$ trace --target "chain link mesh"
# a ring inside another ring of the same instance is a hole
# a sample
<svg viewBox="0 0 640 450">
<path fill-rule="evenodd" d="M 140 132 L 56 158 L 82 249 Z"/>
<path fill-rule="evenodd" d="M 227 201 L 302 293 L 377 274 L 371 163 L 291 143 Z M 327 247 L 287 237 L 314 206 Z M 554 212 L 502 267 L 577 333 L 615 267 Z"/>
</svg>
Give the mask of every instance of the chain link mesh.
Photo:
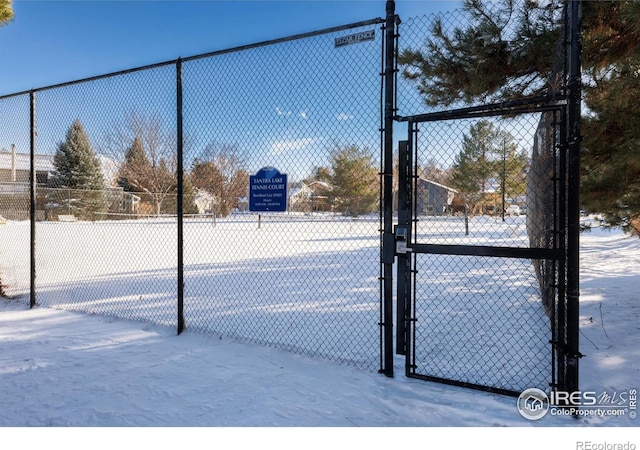
<svg viewBox="0 0 640 450">
<path fill-rule="evenodd" d="M 382 35 L 378 27 L 368 26 L 188 61 L 183 65 L 185 85 L 185 134 L 189 146 L 184 161 L 193 168 L 191 182 L 204 200 L 210 199 L 205 209 L 210 217 L 188 219 L 185 226 L 185 319 L 189 328 L 240 338 L 373 369 L 378 364 L 379 268 L 379 182 L 377 174 L 380 164 L 380 54 Z M 227 196 L 241 179 L 254 174 L 267 165 L 287 174 L 290 188 L 286 213 L 247 211 L 246 186 L 233 196 Z M 356 200 L 352 211 L 341 206 L 335 174 L 335 155 L 352 147 L 367 154 L 368 167 L 349 176 L 366 178 L 371 197 L 350 193 Z M 374 41 L 335 48 L 335 38 L 375 30 Z M 219 180 L 200 176 L 199 168 L 215 165 L 220 169 Z"/>
<path fill-rule="evenodd" d="M 177 258 L 175 207 L 162 204 L 171 193 L 175 196 L 175 126 L 176 120 L 175 65 L 166 66 L 54 88 L 36 92 L 37 139 L 36 154 L 49 156 L 52 168 L 46 185 L 38 185 L 36 209 L 44 214 L 43 220 L 37 222 L 36 281 L 37 302 L 41 305 L 169 325 L 176 324 Z M 141 138 L 149 163 L 150 179 L 164 164 L 167 178 L 164 184 L 154 184 L 152 180 L 142 186 L 123 183 L 132 174 L 125 172 L 128 153 L 135 137 Z M 153 218 L 145 219 L 151 213 Z"/>
<path fill-rule="evenodd" d="M 179 327 L 176 301 L 183 293 L 185 325 L 189 330 L 248 341 L 371 369 L 380 368 L 380 231 L 383 31 L 378 21 L 210 54 L 34 91 L 36 117 L 36 289 L 38 304 Z M 420 123 L 408 133 L 415 151 L 413 185 L 414 243 L 496 247 L 504 249 L 558 249 L 559 167 L 557 113 L 530 113 L 513 116 L 467 117 Z M 554 317 L 561 309 L 556 302 L 557 261 L 454 255 L 414 254 L 413 370 L 434 377 L 515 391 L 549 385 Z M 30 204 L 28 171 L 30 95 L 0 97 L 0 237 L 0 281 L 3 295 L 20 296 L 29 293 Z M 271 166 L 288 175 L 286 212 L 249 211 L 249 177 Z M 400 117 L 443 111 L 426 103 L 416 83 L 404 77 L 413 69 L 400 64 L 395 109 Z M 425 37 L 433 27 L 435 15 L 404 20 L 399 27 L 398 52 L 425 48 Z M 463 26 L 464 16 L 458 11 L 438 16 L 443 31 Z M 183 197 L 178 199 L 178 135 L 182 136 Z M 528 81 L 520 78 L 501 90 L 521 91 Z M 490 95 L 472 106 L 501 99 Z M 447 107 L 471 106 L 459 99 Z M 182 95 L 182 116 L 177 112 L 179 91 Z"/>
<path fill-rule="evenodd" d="M 552 347 L 551 311 L 553 307 L 555 266 L 552 260 L 543 264 L 538 260 L 472 256 L 415 254 L 415 339 L 414 370 L 421 374 L 517 392 L 530 387 L 546 388 L 551 381 Z M 416 134 L 415 178 L 413 182 L 414 216 L 414 243 L 499 247 L 507 249 L 553 248 L 553 239 L 542 243 L 530 238 L 531 227 L 549 225 L 549 221 L 528 220 L 526 190 L 529 177 L 545 176 L 545 183 L 552 185 L 556 172 L 530 170 L 529 162 L 539 115 L 531 114 L 513 119 L 465 119 L 419 124 Z M 486 143 L 484 163 L 480 154 L 469 160 L 470 174 L 463 173 L 465 148 L 475 147 L 470 130 L 478 130 L 480 124 L 486 129 L 503 130 L 513 139 L 511 151 L 505 151 L 504 139 Z M 540 278 L 536 273 L 543 267 L 551 277 Z M 553 226 L 543 234 L 554 236 Z M 547 193 L 553 204 L 554 194 L 552 189 Z"/>
<path fill-rule="evenodd" d="M 18 95 L 5 98 L 0 102 L 0 294 L 12 297 L 28 295 L 30 287 L 29 255 L 30 241 L 28 224 L 23 226 L 30 216 L 30 191 L 29 184 L 30 164 L 30 95 Z"/>
<path fill-rule="evenodd" d="M 546 389 L 553 383 L 553 343 L 557 327 L 555 315 L 558 273 L 557 260 L 496 256 L 510 251 L 553 250 L 560 248 L 559 218 L 560 161 L 557 136 L 559 118 L 556 112 L 537 112 L 534 106 L 526 113 L 468 113 L 489 103 L 503 101 L 505 93 L 521 92 L 525 96 L 536 92 L 541 86 L 523 78 L 511 80 L 493 94 L 472 100 L 459 98 L 445 106 L 428 104 L 423 92 L 430 81 L 410 77 L 418 68 L 409 64 L 400 64 L 398 82 L 398 115 L 409 120 L 409 133 L 414 153 L 412 186 L 413 238 L 415 244 L 457 245 L 469 250 L 478 246 L 494 249 L 495 256 L 417 253 L 413 255 L 413 307 L 411 325 L 413 344 L 411 371 L 416 375 L 518 393 L 530 387 Z M 408 19 L 400 25 L 399 53 L 435 51 L 427 36 L 435 31 L 445 34 L 468 26 L 466 13 L 454 11 L 449 13 Z"/>
<path fill-rule="evenodd" d="M 36 209 L 36 291 L 38 304 L 178 327 L 179 242 L 183 250 L 183 310 L 186 329 L 263 344 L 373 370 L 380 367 L 380 178 L 382 29 L 378 20 L 360 24 L 186 59 L 35 91 L 37 180 Z M 3 163 L 0 211 L 7 223 L 2 225 L 2 281 L 6 295 L 29 293 L 29 167 L 20 165 L 19 180 L 9 180 Z M 275 167 L 289 176 L 286 212 L 249 211 L 249 177 L 265 167 Z M 4 98 L 0 100 L 0 147 L 15 143 L 28 161 L 30 95 Z M 183 214 L 178 217 L 178 118 L 182 119 Z M 178 115 L 178 95 L 182 91 L 182 117 Z M 9 147 L 0 158 L 11 160 Z"/>
</svg>

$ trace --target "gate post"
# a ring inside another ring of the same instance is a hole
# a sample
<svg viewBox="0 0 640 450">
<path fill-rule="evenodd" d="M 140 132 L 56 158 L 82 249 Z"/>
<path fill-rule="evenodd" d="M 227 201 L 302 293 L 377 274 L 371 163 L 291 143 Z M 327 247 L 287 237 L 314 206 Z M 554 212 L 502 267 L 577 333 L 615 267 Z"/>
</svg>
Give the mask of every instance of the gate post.
<svg viewBox="0 0 640 450">
<path fill-rule="evenodd" d="M 390 378 L 394 376 L 393 359 L 394 355 L 393 348 L 393 249 L 388 247 L 393 246 L 393 192 L 392 188 L 393 166 L 393 132 L 395 95 L 395 1 L 387 0 L 386 5 L 385 40 L 384 96 L 384 130 L 383 153 L 383 174 L 384 178 L 383 191 L 383 249 L 383 319 L 384 331 L 383 340 L 384 362 L 383 373 Z"/>
<path fill-rule="evenodd" d="M 578 383 L 578 365 L 581 355 L 579 351 L 579 261 L 580 229 L 580 146 L 581 132 L 580 128 L 581 86 L 581 52 L 580 29 L 581 1 L 569 2 L 568 18 L 569 22 L 569 37 L 568 86 L 569 90 L 567 128 L 568 126 L 568 161 L 567 244 L 567 317 L 566 342 L 567 346 L 565 390 L 569 392 L 575 392 L 579 390 Z"/>
</svg>

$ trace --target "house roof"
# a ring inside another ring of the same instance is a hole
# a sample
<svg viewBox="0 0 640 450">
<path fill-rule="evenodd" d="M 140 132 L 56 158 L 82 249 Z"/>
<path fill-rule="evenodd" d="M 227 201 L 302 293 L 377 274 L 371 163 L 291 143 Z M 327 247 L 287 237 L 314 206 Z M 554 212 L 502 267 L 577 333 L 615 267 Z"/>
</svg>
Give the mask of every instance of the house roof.
<svg viewBox="0 0 640 450">
<path fill-rule="evenodd" d="M 53 155 L 41 155 L 35 154 L 35 168 L 36 172 L 54 172 Z M 15 169 L 21 171 L 30 171 L 30 154 L 26 153 L 15 153 Z M 9 152 L 0 152 L 0 169 L 12 170 L 12 154 Z"/>
<path fill-rule="evenodd" d="M 333 190 L 332 186 L 328 183 L 323 181 L 315 180 L 308 184 L 307 186 L 311 188 L 314 186 L 317 186 L 327 190 Z"/>
<path fill-rule="evenodd" d="M 323 181 L 314 181 L 308 184 L 303 182 L 301 187 L 292 188 L 289 193 L 289 197 L 292 198 L 299 196 L 308 195 L 312 195 L 317 197 L 321 197 L 315 192 L 318 190 L 330 191 L 333 190 L 331 185 Z"/>
<path fill-rule="evenodd" d="M 419 180 L 445 189 L 452 192 L 456 193 L 460 192 L 458 191 L 457 190 L 442 184 L 420 177 Z"/>
</svg>

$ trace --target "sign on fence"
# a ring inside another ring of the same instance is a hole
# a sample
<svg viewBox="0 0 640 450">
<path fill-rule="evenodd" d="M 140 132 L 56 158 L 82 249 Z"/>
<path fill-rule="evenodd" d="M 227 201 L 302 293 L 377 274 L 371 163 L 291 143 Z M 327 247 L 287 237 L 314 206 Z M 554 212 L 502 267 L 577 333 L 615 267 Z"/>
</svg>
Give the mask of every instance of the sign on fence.
<svg viewBox="0 0 640 450">
<path fill-rule="evenodd" d="M 258 212 L 271 211 L 286 211 L 287 195 L 287 174 L 283 174 L 277 169 L 273 167 L 264 167 L 255 174 L 249 177 L 249 210 Z"/>
<path fill-rule="evenodd" d="M 363 42 L 375 40 L 375 30 L 371 30 L 335 38 L 334 42 L 335 48 L 346 46 Z"/>
</svg>

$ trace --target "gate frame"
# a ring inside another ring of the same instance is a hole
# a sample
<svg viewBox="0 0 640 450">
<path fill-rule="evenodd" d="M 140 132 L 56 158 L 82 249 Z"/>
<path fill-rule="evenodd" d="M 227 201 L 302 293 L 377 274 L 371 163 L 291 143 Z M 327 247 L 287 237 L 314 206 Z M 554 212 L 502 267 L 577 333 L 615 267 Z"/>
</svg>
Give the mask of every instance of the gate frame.
<svg viewBox="0 0 640 450">
<path fill-rule="evenodd" d="M 565 56 L 564 91 L 560 96 L 553 95 L 445 111 L 408 117 L 394 116 L 395 122 L 409 122 L 408 136 L 411 140 L 412 124 L 428 121 L 492 116 L 528 112 L 558 111 L 560 118 L 560 158 L 565 166 L 559 169 L 564 182 L 558 184 L 558 192 L 561 197 L 557 214 L 561 233 L 560 246 L 554 243 L 555 249 L 518 249 L 477 247 L 472 250 L 464 246 L 410 244 L 412 214 L 402 211 L 400 205 L 411 206 L 411 195 L 399 194 L 398 225 L 390 223 L 393 213 L 388 211 L 393 200 L 387 197 L 387 186 L 392 170 L 388 162 L 393 160 L 393 150 L 387 144 L 387 135 L 391 134 L 387 125 L 389 105 L 394 104 L 396 99 L 390 100 L 385 90 L 385 119 L 384 172 L 385 180 L 383 245 L 381 259 L 385 268 L 383 297 L 386 331 L 390 328 L 388 310 L 392 300 L 393 279 L 387 270 L 394 259 L 398 258 L 396 332 L 396 353 L 407 357 L 405 365 L 406 375 L 410 376 L 410 354 L 407 350 L 411 337 L 409 323 L 416 319 L 409 313 L 412 302 L 411 289 L 411 258 L 406 255 L 414 249 L 444 254 L 486 255 L 487 250 L 492 256 L 531 257 L 538 259 L 551 259 L 556 262 L 558 276 L 556 298 L 556 307 L 566 327 L 559 333 L 552 327 L 554 333 L 553 346 L 551 388 L 556 391 L 577 392 L 579 388 L 579 359 L 583 356 L 579 350 L 579 319 L 580 163 L 581 57 L 581 0 L 565 0 Z M 409 141 L 399 141 L 399 169 L 411 181 L 412 151 Z M 442 382 L 509 395 L 518 396 L 517 392 L 449 380 L 435 379 Z M 387 0 L 387 26 L 396 7 L 393 0 Z M 392 336 L 385 332 L 384 349 L 393 348 Z M 386 376 L 393 376 L 393 367 L 386 366 L 385 371 Z M 387 55 L 392 46 L 387 35 Z M 387 59 L 385 75 L 389 73 L 390 64 Z M 393 363 L 385 354 L 385 363 Z M 388 80 L 385 88 L 390 89 Z"/>
<path fill-rule="evenodd" d="M 487 105 L 486 110 L 482 107 L 467 108 L 417 116 L 399 118 L 399 122 L 407 122 L 409 140 L 399 142 L 398 199 L 398 229 L 407 230 L 400 235 L 406 235 L 406 239 L 396 239 L 403 242 L 397 246 L 398 265 L 397 270 L 397 317 L 398 331 L 396 339 L 396 353 L 405 356 L 405 375 L 408 377 L 517 397 L 521 392 L 499 387 L 416 373 L 415 335 L 413 331 L 417 322 L 415 286 L 416 260 L 415 254 L 430 254 L 540 260 L 552 261 L 553 267 L 552 272 L 558 274 L 554 287 L 553 315 L 551 319 L 552 339 L 548 342 L 552 346 L 550 387 L 563 387 L 564 373 L 567 358 L 564 323 L 567 302 L 564 294 L 567 290 L 564 270 L 567 251 L 566 240 L 567 228 L 561 216 L 566 209 L 559 205 L 566 205 L 566 190 L 563 184 L 556 181 L 566 173 L 567 152 L 562 142 L 554 142 L 555 153 L 559 161 L 554 179 L 556 202 L 556 234 L 560 239 L 554 239 L 553 248 L 508 247 L 479 245 L 429 244 L 414 241 L 413 227 L 415 206 L 415 183 L 418 177 L 415 172 L 415 159 L 417 148 L 418 125 L 422 123 L 524 114 L 551 112 L 564 118 L 568 101 L 543 97 L 504 104 Z"/>
</svg>

